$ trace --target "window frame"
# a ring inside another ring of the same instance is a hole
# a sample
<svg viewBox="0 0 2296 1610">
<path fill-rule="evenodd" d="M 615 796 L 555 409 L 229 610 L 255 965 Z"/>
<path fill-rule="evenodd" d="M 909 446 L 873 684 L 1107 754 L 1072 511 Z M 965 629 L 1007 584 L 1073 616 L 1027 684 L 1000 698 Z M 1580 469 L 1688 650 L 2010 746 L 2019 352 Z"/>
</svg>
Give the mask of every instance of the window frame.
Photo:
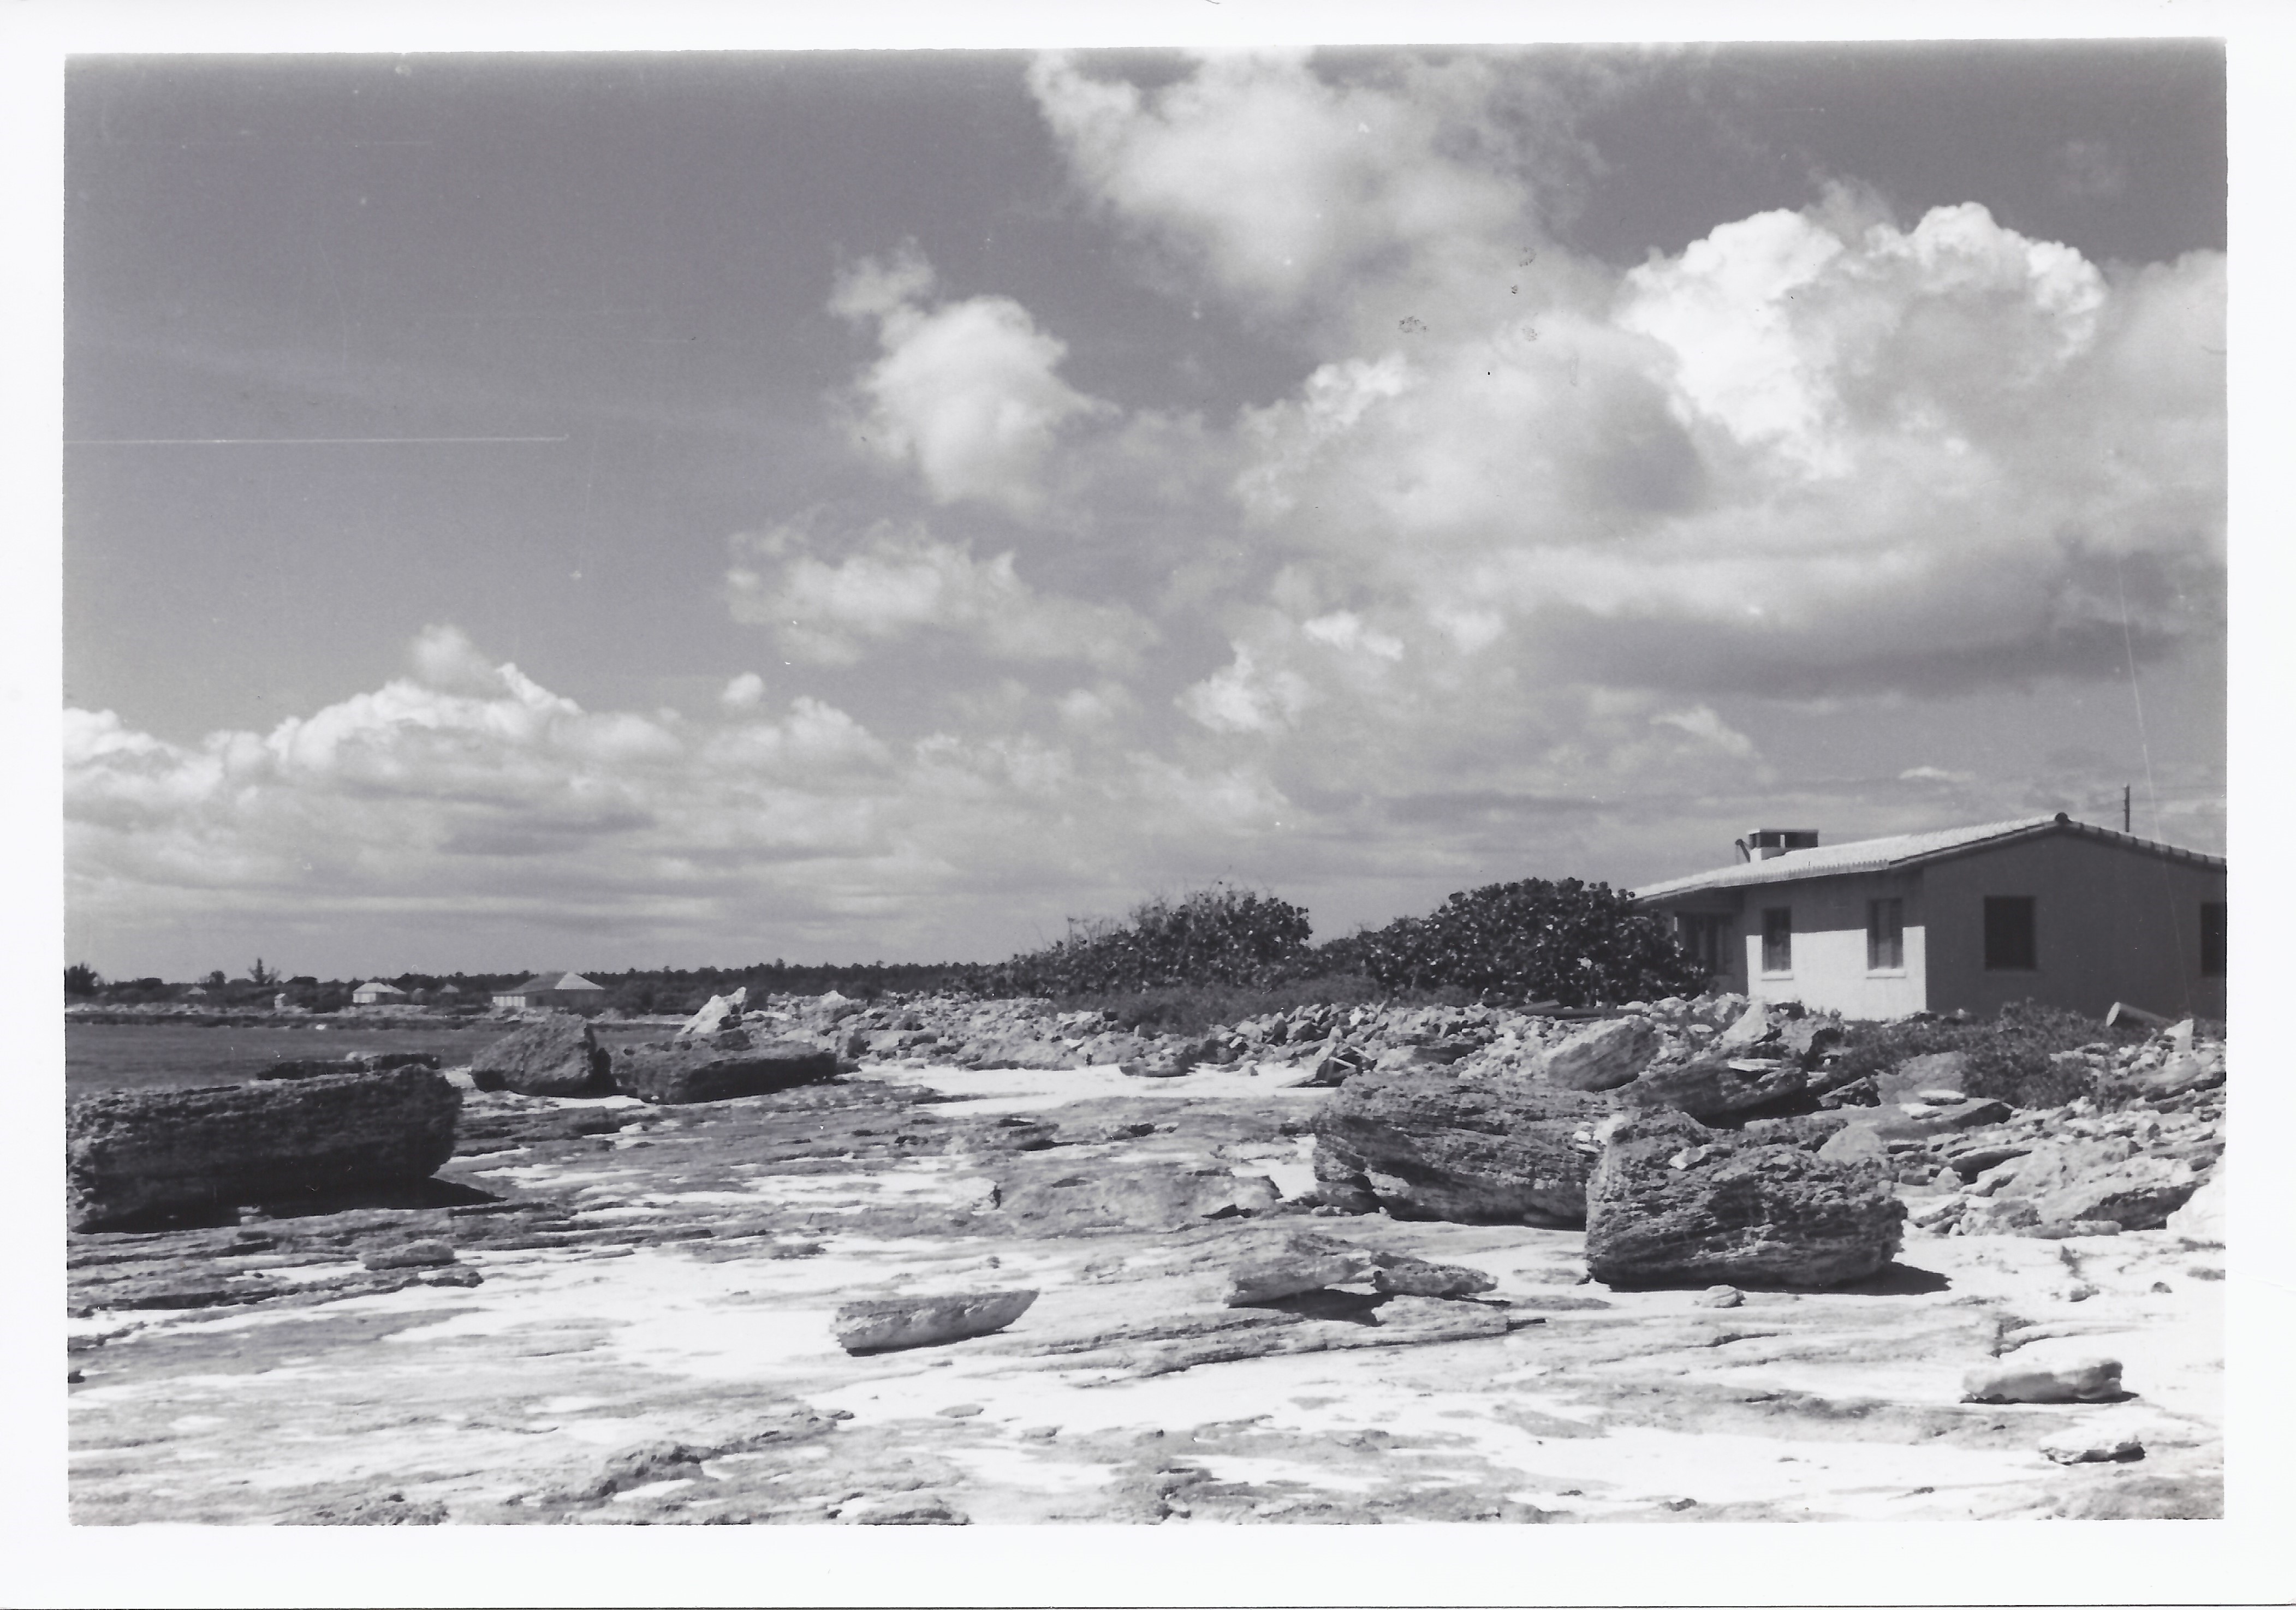
<svg viewBox="0 0 2296 1610">
<path fill-rule="evenodd" d="M 1902 975 L 1906 970 L 1904 943 L 1904 899 L 1902 895 L 1872 897 L 1866 903 L 1867 972 L 1872 975 Z"/>
<path fill-rule="evenodd" d="M 1760 975 L 1766 977 L 1792 977 L 1793 970 L 1793 938 L 1792 907 L 1789 905 L 1762 908 Z M 1783 965 L 1773 965 L 1774 955 L 1783 956 Z"/>
<path fill-rule="evenodd" d="M 2038 897 L 2028 895 L 1983 895 L 1980 909 L 1982 970 L 1988 973 L 2039 973 Z M 2007 952 L 2016 948 L 2008 943 L 2021 925 L 2022 931 L 2022 960 L 2005 956 L 1997 960 L 1997 940 L 2000 941 L 1999 949 Z M 2021 907 L 2022 924 L 1997 927 L 1997 911 L 2004 916 Z"/>
</svg>

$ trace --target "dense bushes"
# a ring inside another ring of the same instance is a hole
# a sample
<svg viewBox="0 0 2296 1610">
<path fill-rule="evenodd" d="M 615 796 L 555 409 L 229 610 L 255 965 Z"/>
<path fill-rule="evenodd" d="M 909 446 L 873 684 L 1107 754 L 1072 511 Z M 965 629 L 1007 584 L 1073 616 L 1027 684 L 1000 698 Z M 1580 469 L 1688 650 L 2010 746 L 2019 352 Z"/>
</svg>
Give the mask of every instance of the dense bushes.
<svg viewBox="0 0 2296 1610">
<path fill-rule="evenodd" d="M 980 985 L 987 993 L 1062 995 L 1129 993 L 1161 988 L 1210 985 L 1259 988 L 1313 971 L 1308 913 L 1274 896 L 1217 885 L 1175 900 L 1158 898 L 1142 903 L 1123 922 L 1071 922 L 1067 937 L 1038 951 L 1020 955 L 988 971 Z"/>
<path fill-rule="evenodd" d="M 1454 986 L 1494 1002 L 1554 1001 L 1572 1006 L 1694 993 L 1703 983 L 1703 974 L 1685 958 L 1662 919 L 1636 909 L 1623 892 L 1572 879 L 1529 879 L 1454 895 L 1428 917 L 1400 919 L 1355 941 L 1366 971 L 1390 990 Z"/>
</svg>

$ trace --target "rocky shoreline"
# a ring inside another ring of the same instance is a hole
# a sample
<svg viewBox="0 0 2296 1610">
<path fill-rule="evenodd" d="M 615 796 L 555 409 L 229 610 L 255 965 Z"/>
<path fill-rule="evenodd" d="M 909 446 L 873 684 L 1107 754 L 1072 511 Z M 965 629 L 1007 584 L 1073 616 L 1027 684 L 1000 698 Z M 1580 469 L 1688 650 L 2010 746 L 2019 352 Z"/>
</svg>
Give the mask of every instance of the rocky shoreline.
<svg viewBox="0 0 2296 1610">
<path fill-rule="evenodd" d="M 2181 1026 L 2140 1042 L 2086 1048 L 2098 1095 L 2028 1112 L 1964 1092 L 1950 1065 L 1851 1087 L 1833 1056 L 1840 1026 L 1726 1000 L 1658 1002 L 1595 1017 L 1472 1008 L 1304 1009 L 1188 1039 L 1145 1036 L 1041 1002 L 716 1002 L 682 1034 L 609 1050 L 574 1019 L 525 1026 L 531 1057 L 479 1045 L 469 1068 L 346 1070 L 231 1087 L 239 1092 L 420 1075 L 458 1098 L 450 1158 L 433 1172 L 328 1197 L 217 1201 L 205 1213 L 70 1237 L 74 1515 L 78 1522 L 652 1524 L 2102 1517 L 2221 1514 L 2223 1048 Z"/>
</svg>

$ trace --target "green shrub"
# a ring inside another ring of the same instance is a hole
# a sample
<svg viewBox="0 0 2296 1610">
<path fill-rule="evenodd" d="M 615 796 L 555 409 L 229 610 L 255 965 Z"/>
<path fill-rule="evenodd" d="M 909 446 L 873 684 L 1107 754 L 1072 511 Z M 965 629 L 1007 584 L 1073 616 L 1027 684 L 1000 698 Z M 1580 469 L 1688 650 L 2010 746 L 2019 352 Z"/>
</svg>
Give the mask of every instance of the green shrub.
<svg viewBox="0 0 2296 1610">
<path fill-rule="evenodd" d="M 984 987 L 995 993 L 1078 996 L 1210 985 L 1261 988 L 1310 970 L 1308 913 L 1271 895 L 1217 885 L 1173 900 L 1156 898 L 1138 905 L 1124 921 L 1072 922 L 1063 940 L 988 969 Z"/>
<path fill-rule="evenodd" d="M 1390 989 L 1457 988 L 1495 1003 L 1551 1001 L 1575 1006 L 1697 993 L 1703 974 L 1684 956 L 1663 918 L 1636 909 L 1623 892 L 1572 879 L 1530 879 L 1456 894 L 1427 918 L 1404 918 L 1358 937 L 1363 963 L 1374 977 Z"/>
</svg>

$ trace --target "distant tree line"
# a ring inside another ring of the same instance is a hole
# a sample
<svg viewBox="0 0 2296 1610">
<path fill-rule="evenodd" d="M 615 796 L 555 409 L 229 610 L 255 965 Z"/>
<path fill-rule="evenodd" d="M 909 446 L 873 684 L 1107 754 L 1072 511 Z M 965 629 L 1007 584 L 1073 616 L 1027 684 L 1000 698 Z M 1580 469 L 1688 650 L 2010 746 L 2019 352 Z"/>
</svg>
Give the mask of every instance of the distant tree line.
<svg viewBox="0 0 2296 1610">
<path fill-rule="evenodd" d="M 1175 989 L 1297 993 L 1320 980 L 1342 995 L 1440 993 L 1496 1003 L 1546 1001 L 1578 1006 L 1694 993 L 1706 982 L 1660 917 L 1634 908 L 1624 891 L 1571 879 L 1495 884 L 1450 895 L 1435 911 L 1313 944 L 1308 912 L 1270 894 L 1222 885 L 1141 903 L 1125 919 L 1071 919 L 1062 940 L 996 963 L 792 964 L 779 959 L 734 967 L 584 972 L 607 992 L 605 1006 L 635 1015 L 692 1012 L 713 996 L 747 988 L 750 999 L 837 992 L 858 999 L 933 992 L 1111 1000 Z M 213 972 L 200 985 L 209 1004 L 266 1008 L 276 995 L 311 1011 L 344 1009 L 358 980 L 284 977 L 258 959 L 241 978 Z M 493 996 L 533 975 L 518 973 L 402 973 L 385 980 L 435 1009 L 483 1012 Z M 185 999 L 188 989 L 152 977 L 107 983 L 84 962 L 64 969 L 67 997 L 120 1003 Z"/>
</svg>

